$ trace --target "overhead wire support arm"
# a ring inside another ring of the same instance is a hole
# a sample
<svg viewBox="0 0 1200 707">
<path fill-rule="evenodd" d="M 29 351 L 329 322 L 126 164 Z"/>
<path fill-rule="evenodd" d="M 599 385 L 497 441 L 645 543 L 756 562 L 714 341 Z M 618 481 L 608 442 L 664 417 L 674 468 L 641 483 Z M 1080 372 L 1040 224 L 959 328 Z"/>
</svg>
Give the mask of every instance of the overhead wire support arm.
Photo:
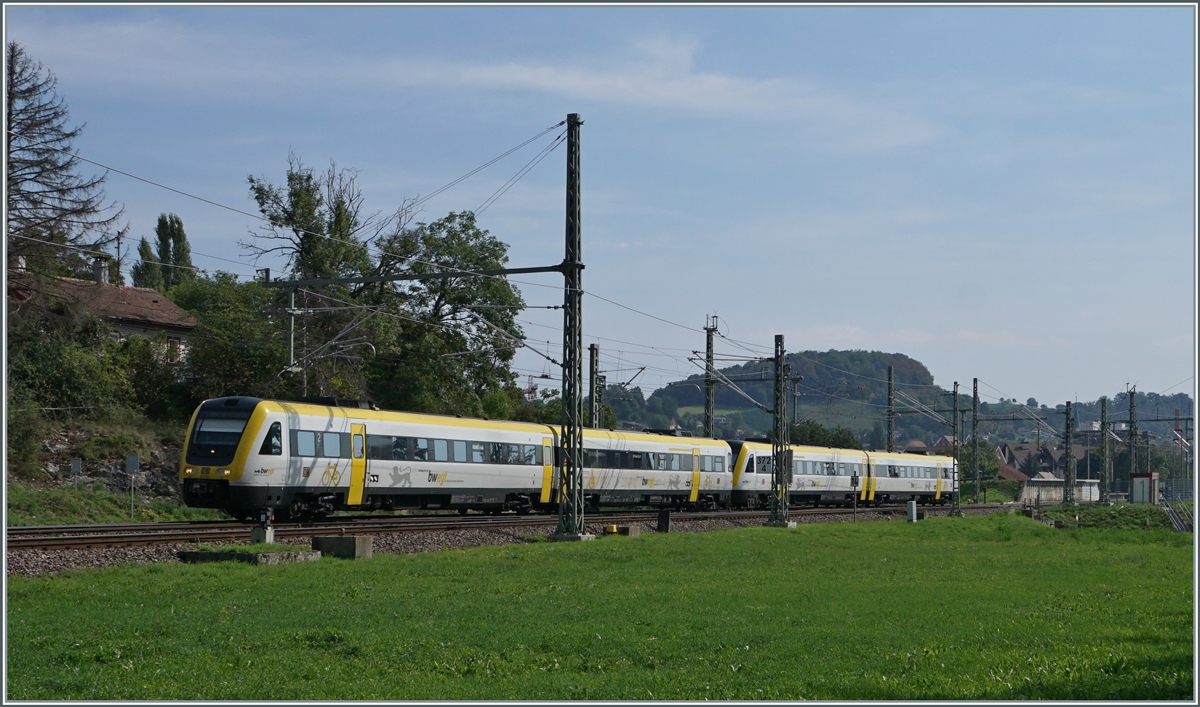
<svg viewBox="0 0 1200 707">
<path fill-rule="evenodd" d="M 271 280 L 269 270 L 265 269 L 266 276 L 260 284 L 265 287 L 292 288 L 310 286 L 338 284 L 363 284 L 394 281 L 412 281 L 450 279 L 460 277 L 499 276 L 515 274 L 554 272 L 564 273 L 568 265 L 564 262 L 557 265 L 537 267 L 497 269 L 493 270 L 458 270 L 427 273 L 414 273 L 346 278 L 294 280 Z M 584 265 L 578 264 L 581 269 Z"/>
</svg>

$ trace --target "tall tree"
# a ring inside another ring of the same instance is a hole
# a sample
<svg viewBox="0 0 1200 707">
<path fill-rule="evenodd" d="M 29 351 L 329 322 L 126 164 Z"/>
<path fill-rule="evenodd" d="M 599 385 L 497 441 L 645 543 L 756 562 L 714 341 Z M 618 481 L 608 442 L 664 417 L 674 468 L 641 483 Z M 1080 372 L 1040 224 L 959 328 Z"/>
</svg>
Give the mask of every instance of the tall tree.
<svg viewBox="0 0 1200 707">
<path fill-rule="evenodd" d="M 68 107 L 56 91 L 57 80 L 51 72 L 30 57 L 19 43 L 9 41 L 6 47 L 6 108 L 7 242 L 9 257 L 24 256 L 29 266 L 47 270 L 78 271 L 88 264 L 78 256 L 78 249 L 101 250 L 115 239 L 117 224 L 123 212 L 115 203 L 107 204 L 103 186 L 107 175 L 85 177 L 80 175 L 81 161 L 74 155 L 74 141 L 80 136 L 83 126 L 70 127 Z"/>
<path fill-rule="evenodd" d="M 182 282 L 194 278 L 190 256 L 190 249 L 181 218 L 172 212 L 171 214 L 160 214 L 155 229 L 158 260 L 162 265 L 162 279 L 164 288 L 169 289 Z"/>
<path fill-rule="evenodd" d="M 131 271 L 133 286 L 149 288 L 165 291 L 165 286 L 163 274 L 159 261 L 145 237 L 140 240 L 138 248 L 139 261 L 132 266 Z"/>
<path fill-rule="evenodd" d="M 309 395 L 369 396 L 387 408 L 481 415 L 487 398 L 494 414 L 506 407 L 497 402 L 514 385 L 509 363 L 523 336 L 514 319 L 524 303 L 505 278 L 466 277 L 432 281 L 325 285 L 300 289 L 295 295 L 297 308 L 312 312 L 297 318 L 296 359 L 302 369 L 298 386 Z M 440 270 L 482 270 L 503 268 L 507 262 L 507 246 L 478 227 L 471 212 L 453 213 L 440 220 L 410 226 L 412 202 L 406 201 L 388 216 L 366 213 L 356 171 L 332 165 L 322 174 L 305 167 L 298 157 L 290 154 L 285 185 L 276 185 L 263 178 L 249 177 L 250 194 L 269 223 L 245 247 L 255 255 L 275 254 L 285 257 L 290 276 L 305 279 L 336 279 Z M 276 307 L 287 301 L 281 291 Z"/>
<path fill-rule="evenodd" d="M 255 235 L 255 239 L 241 245 L 256 257 L 271 254 L 285 256 L 290 276 L 300 279 L 335 279 L 367 275 L 373 271 L 368 246 L 372 233 L 388 226 L 392 219 L 379 220 L 375 215 L 364 215 L 362 190 L 356 184 L 357 171 L 338 168 L 333 162 L 323 175 L 305 166 L 299 157 L 290 153 L 285 185 L 276 185 L 264 178 L 249 177 L 250 194 L 269 223 Z M 330 341 L 360 337 L 371 331 L 363 325 L 374 313 L 355 308 L 355 288 L 342 284 L 303 289 L 297 294 L 296 305 L 305 310 L 320 309 L 325 311 L 297 319 L 296 356 L 302 367 L 301 393 L 346 397 L 365 396 L 366 384 L 356 366 L 338 365 L 341 347 L 325 347 Z"/>
</svg>

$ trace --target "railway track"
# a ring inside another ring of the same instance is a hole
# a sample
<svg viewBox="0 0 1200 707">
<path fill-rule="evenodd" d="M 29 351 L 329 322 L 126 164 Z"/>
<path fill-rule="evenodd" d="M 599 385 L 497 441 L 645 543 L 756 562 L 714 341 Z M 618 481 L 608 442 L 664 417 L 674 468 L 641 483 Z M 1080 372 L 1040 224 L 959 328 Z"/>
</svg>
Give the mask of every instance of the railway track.
<svg viewBox="0 0 1200 707">
<path fill-rule="evenodd" d="M 89 549 L 175 543 L 196 543 L 231 540 L 248 542 L 252 525 L 234 521 L 199 521 L 193 522 L 143 523 L 60 526 L 29 526 L 8 528 L 6 533 L 7 550 L 29 549 L 49 550 Z M 413 532 L 557 525 L 557 516 L 551 515 L 469 515 L 391 516 L 356 516 L 309 523 L 282 523 L 274 525 L 276 538 L 310 537 L 316 535 L 358 535 L 372 533 Z M 588 514 L 589 526 L 650 522 L 657 517 L 657 511 L 612 511 Z M 672 512 L 672 521 L 687 521 L 721 519 L 746 520 L 766 519 L 768 511 L 718 511 Z M 830 515 L 851 515 L 852 510 L 843 508 L 803 508 L 790 511 L 795 516 Z M 904 507 L 863 508 L 858 512 L 904 516 Z M 963 505 L 963 510 L 982 510 L 1000 508 L 998 504 Z M 948 507 L 922 509 L 934 515 L 949 513 Z"/>
</svg>

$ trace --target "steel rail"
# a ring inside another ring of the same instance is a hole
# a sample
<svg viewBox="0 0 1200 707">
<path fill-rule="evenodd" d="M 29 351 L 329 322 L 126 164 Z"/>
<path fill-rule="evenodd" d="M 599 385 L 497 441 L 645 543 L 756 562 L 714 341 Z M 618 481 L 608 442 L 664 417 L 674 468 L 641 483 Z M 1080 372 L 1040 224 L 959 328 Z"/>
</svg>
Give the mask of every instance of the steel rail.
<svg viewBox="0 0 1200 707">
<path fill-rule="evenodd" d="M 556 525 L 557 517 L 553 515 L 500 516 L 482 515 L 441 515 L 437 516 L 418 516 L 367 518 L 357 521 L 275 525 L 276 538 L 289 538 L 322 535 L 356 535 L 368 533 L 423 532 L 469 529 L 502 529 L 506 528 Z M 251 525 L 241 524 L 219 527 L 210 522 L 206 525 L 196 524 L 192 527 L 177 527 L 187 523 L 151 524 L 156 526 L 170 525 L 174 528 L 125 532 L 99 532 L 71 535 L 38 536 L 26 534 L 6 537 L 7 550 L 31 549 L 46 550 L 92 549 L 156 544 L 195 543 L 223 540 L 249 541 Z M 768 518 L 769 511 L 672 511 L 672 521 L 723 520 L 756 520 Z M 587 524 L 595 526 L 652 521 L 656 516 L 657 511 L 643 512 L 614 512 L 595 517 Z M 851 508 L 810 508 L 796 511 L 797 515 L 852 515 Z M 905 513 L 904 506 L 886 506 L 859 510 L 860 514 L 872 512 L 887 515 L 901 515 Z M 964 510 L 998 508 L 999 504 L 963 505 Z M 948 511 L 948 507 L 926 508 L 927 512 Z M 148 524 L 116 524 L 117 527 Z M 86 526 L 93 529 L 104 526 Z"/>
</svg>

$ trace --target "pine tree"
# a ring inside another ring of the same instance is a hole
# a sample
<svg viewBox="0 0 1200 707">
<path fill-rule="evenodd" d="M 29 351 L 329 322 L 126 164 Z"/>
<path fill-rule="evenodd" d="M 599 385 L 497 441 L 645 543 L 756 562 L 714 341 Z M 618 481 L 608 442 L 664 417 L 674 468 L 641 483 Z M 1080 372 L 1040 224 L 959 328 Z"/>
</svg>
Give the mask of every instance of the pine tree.
<svg viewBox="0 0 1200 707">
<path fill-rule="evenodd" d="M 131 271 L 133 286 L 151 288 L 163 291 L 165 287 L 162 269 L 147 239 L 143 236 L 138 247 L 138 253 L 140 260 L 133 265 Z"/>
<path fill-rule="evenodd" d="M 82 162 L 73 154 L 73 143 L 81 134 L 82 126 L 68 127 L 69 110 L 56 91 L 57 80 L 51 72 L 29 57 L 20 43 L 8 42 L 6 49 L 7 242 L 9 257 L 26 256 L 29 266 L 41 265 L 52 270 L 78 269 L 82 261 L 65 255 L 74 251 L 62 245 L 82 246 L 92 250 L 101 250 L 115 238 L 114 228 L 123 213 L 115 203 L 107 205 L 103 185 L 107 175 L 86 178 L 77 174 Z M 49 248 L 38 241 L 60 244 Z"/>
</svg>

